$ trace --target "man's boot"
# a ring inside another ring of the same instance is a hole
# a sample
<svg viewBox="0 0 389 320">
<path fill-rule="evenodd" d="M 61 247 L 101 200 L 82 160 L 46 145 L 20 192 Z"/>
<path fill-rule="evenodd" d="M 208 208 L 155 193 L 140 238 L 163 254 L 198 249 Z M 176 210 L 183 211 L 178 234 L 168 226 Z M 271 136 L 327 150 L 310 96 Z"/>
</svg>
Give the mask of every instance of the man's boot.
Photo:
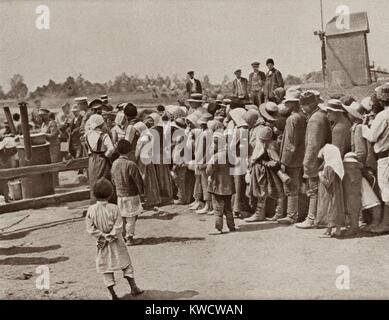
<svg viewBox="0 0 389 320">
<path fill-rule="evenodd" d="M 382 207 L 380 206 L 376 206 L 371 209 L 372 220 L 371 224 L 367 226 L 364 230 L 369 232 L 373 229 L 377 228 L 379 225 L 381 221 Z"/>
<path fill-rule="evenodd" d="M 278 221 L 278 223 L 283 224 L 290 225 L 296 223 L 298 216 L 298 196 L 288 196 L 287 212 L 287 216 L 284 218 L 276 220 Z"/>
<path fill-rule="evenodd" d="M 250 217 L 243 220 L 246 222 L 260 222 L 265 220 L 265 214 L 264 205 L 265 205 L 264 201 L 258 199 L 255 213 Z"/>
<path fill-rule="evenodd" d="M 131 294 L 135 296 L 135 295 L 139 295 L 143 293 L 144 291 L 137 287 L 137 286 L 135 282 L 134 278 L 128 277 L 126 277 L 127 280 L 131 288 Z"/>
<path fill-rule="evenodd" d="M 354 212 L 349 215 L 350 222 L 350 226 L 345 233 L 345 236 L 352 236 L 356 235 L 360 232 L 359 223 L 359 219 L 360 213 L 356 213 Z"/>
<path fill-rule="evenodd" d="M 371 229 L 371 232 L 378 234 L 389 232 L 389 208 L 386 204 L 384 207 L 384 213 L 383 218 L 379 226 Z"/>
<path fill-rule="evenodd" d="M 308 216 L 306 218 L 303 222 L 295 224 L 296 228 L 303 229 L 312 229 L 316 228 L 315 221 L 316 216 L 317 212 L 317 201 L 318 201 L 317 197 L 310 197 L 309 202 Z"/>
<path fill-rule="evenodd" d="M 106 288 L 109 290 L 109 291 L 111 295 L 112 300 L 118 300 L 118 296 L 116 294 L 114 290 L 114 286 L 113 285 Z"/>
<path fill-rule="evenodd" d="M 275 215 L 274 213 L 273 217 L 265 219 L 268 221 L 276 221 L 284 217 L 284 204 L 285 198 L 278 198 L 277 201 L 277 205 L 275 211 Z"/>
</svg>

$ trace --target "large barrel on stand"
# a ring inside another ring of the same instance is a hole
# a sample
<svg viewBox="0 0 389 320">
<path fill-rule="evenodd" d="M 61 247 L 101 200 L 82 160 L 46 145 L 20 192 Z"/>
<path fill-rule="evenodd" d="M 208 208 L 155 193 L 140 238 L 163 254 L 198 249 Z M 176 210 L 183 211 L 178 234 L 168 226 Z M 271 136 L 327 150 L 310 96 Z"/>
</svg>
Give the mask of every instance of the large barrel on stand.
<svg viewBox="0 0 389 320">
<path fill-rule="evenodd" d="M 34 198 L 42 196 L 54 194 L 55 192 L 53 177 L 52 173 L 42 173 L 42 174 L 25 177 L 21 179 L 22 189 L 23 198 Z M 46 143 L 41 145 L 32 145 L 31 160 L 26 162 L 25 157 L 25 150 L 23 145 L 18 146 L 17 148 L 20 161 L 20 166 L 31 166 L 36 165 L 51 164 L 50 153 L 50 143 Z"/>
</svg>

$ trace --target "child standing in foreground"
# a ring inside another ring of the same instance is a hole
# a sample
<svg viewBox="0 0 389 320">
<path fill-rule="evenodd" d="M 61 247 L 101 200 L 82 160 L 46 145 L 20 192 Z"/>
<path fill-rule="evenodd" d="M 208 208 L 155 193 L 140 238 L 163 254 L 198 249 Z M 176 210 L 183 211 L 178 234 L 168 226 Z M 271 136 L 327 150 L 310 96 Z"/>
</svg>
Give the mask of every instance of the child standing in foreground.
<svg viewBox="0 0 389 320">
<path fill-rule="evenodd" d="M 93 188 L 93 192 L 97 200 L 97 202 L 89 207 L 86 216 L 86 231 L 97 239 L 97 245 L 96 266 L 97 272 L 103 274 L 104 282 L 110 293 L 113 300 L 117 300 L 118 298 L 114 290 L 115 281 L 114 274 L 115 271 L 122 271 L 124 278 L 126 278 L 131 288 L 131 294 L 136 296 L 144 292 L 137 287 L 134 278 L 134 272 L 128 252 L 122 237 L 122 219 L 119 212 L 119 208 L 114 204 L 108 203 L 108 198 L 112 195 L 113 191 L 112 185 L 104 176 L 97 181 Z"/>
<path fill-rule="evenodd" d="M 320 151 L 318 157 L 324 159 L 324 164 L 323 171 L 319 171 L 319 186 L 318 207 L 323 209 L 318 213 L 317 222 L 318 226 L 321 221 L 326 221 L 327 229 L 323 237 L 332 237 L 332 229 L 337 228 L 333 236 L 337 237 L 341 236 L 341 227 L 345 226 L 344 202 L 342 181 L 344 176 L 344 169 L 340 151 L 336 146 L 327 143 Z"/>
<path fill-rule="evenodd" d="M 232 196 L 235 192 L 234 179 L 230 172 L 230 166 L 228 162 L 225 137 L 219 129 L 213 136 L 213 142 L 214 154 L 206 168 L 206 173 L 209 178 L 209 186 L 208 191 L 212 196 L 215 219 L 215 231 L 211 232 L 210 235 L 219 235 L 223 233 L 223 216 L 226 216 L 227 225 L 230 232 L 236 231 L 231 203 Z"/>
<path fill-rule="evenodd" d="M 112 181 L 116 189 L 118 200 L 117 202 L 124 225 L 123 231 L 126 244 L 130 246 L 136 244 L 134 238 L 136 221 L 138 216 L 143 210 L 140 197 L 144 190 L 142 177 L 135 163 L 129 159 L 128 155 L 131 150 L 131 144 L 126 140 L 120 140 L 117 145 L 117 151 L 120 155 L 119 158 L 114 161 L 111 171 Z"/>
</svg>

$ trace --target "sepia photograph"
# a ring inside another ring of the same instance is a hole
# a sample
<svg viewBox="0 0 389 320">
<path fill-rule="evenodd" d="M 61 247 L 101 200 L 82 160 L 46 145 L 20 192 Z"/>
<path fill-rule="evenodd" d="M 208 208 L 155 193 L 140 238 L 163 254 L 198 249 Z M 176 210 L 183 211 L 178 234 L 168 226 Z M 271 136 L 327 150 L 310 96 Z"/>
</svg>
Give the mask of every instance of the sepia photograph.
<svg viewBox="0 0 389 320">
<path fill-rule="evenodd" d="M 131 307 L 142 303 L 141 314 L 147 318 L 162 316 L 188 319 L 195 316 L 247 316 L 246 300 L 388 300 L 389 294 L 389 2 L 385 0 L 21 0 L 0 0 L 0 300 L 131 300 Z"/>
</svg>

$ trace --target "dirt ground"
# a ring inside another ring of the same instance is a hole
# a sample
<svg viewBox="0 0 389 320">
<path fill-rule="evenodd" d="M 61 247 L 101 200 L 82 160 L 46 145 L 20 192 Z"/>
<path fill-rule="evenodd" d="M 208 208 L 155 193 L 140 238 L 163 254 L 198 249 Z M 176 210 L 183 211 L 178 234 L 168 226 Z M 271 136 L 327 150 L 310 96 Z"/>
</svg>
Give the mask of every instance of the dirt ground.
<svg viewBox="0 0 389 320">
<path fill-rule="evenodd" d="M 142 244 L 129 248 L 139 286 L 147 291 L 138 299 L 272 299 L 305 298 L 312 299 L 389 298 L 389 264 L 388 235 L 376 237 L 363 237 L 341 240 L 320 238 L 323 230 L 299 230 L 294 227 L 283 227 L 271 222 L 249 224 L 237 219 L 236 224 L 240 226 L 240 231 L 219 236 L 207 235 L 213 225 L 213 217 L 190 212 L 185 206 L 167 206 L 163 213 L 152 211 L 144 213 L 137 222 L 136 234 Z M 109 299 L 100 275 L 95 272 L 95 242 L 86 232 L 82 212 L 86 203 L 70 203 L 66 206 L 6 214 L 0 216 L 0 229 L 10 225 L 29 214 L 29 217 L 0 235 L 0 299 Z M 337 276 L 336 269 L 340 264 L 350 267 L 350 290 L 337 290 L 335 283 Z M 50 269 L 50 290 L 36 289 L 36 266 L 47 265 Z M 130 299 L 128 283 L 117 273 L 117 293 L 124 299 Z"/>
</svg>

